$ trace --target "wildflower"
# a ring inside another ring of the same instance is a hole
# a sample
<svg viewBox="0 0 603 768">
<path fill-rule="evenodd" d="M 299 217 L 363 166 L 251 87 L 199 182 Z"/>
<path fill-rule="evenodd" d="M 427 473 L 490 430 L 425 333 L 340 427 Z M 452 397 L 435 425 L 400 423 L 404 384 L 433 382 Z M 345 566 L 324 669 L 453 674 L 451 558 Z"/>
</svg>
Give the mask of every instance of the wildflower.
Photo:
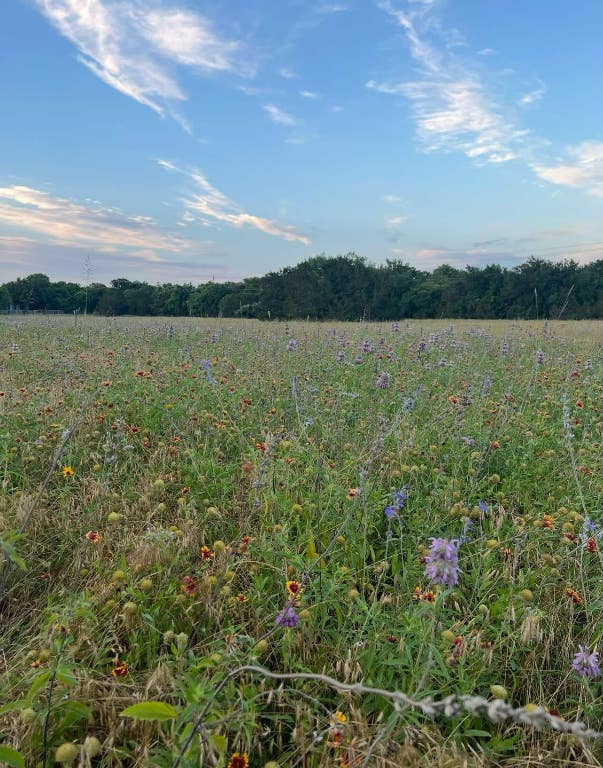
<svg viewBox="0 0 603 768">
<path fill-rule="evenodd" d="M 62 468 L 62 473 L 64 477 L 71 477 L 74 475 L 74 471 L 72 467 L 68 465 Z"/>
<path fill-rule="evenodd" d="M 112 670 L 112 675 L 117 678 L 120 677 L 124 677 L 129 673 L 128 666 L 125 662 L 117 662 Z"/>
<path fill-rule="evenodd" d="M 344 713 L 340 711 L 336 711 L 333 716 L 333 720 L 338 723 L 343 724 L 347 722 L 347 717 Z"/>
<path fill-rule="evenodd" d="M 399 518 L 399 514 L 408 499 L 408 493 L 405 488 L 404 488 L 399 491 L 392 492 L 392 504 L 387 506 L 384 511 L 386 517 L 390 519 L 395 518 Z"/>
<path fill-rule="evenodd" d="M 479 509 L 482 513 L 484 513 L 488 511 L 488 505 L 486 501 L 481 500 L 478 505 Z"/>
<path fill-rule="evenodd" d="M 196 584 L 194 580 L 189 576 L 183 576 L 182 582 L 181 589 L 187 594 L 191 596 L 195 594 L 196 590 Z"/>
<path fill-rule="evenodd" d="M 359 489 L 357 488 L 349 488 L 347 494 L 348 499 L 352 500 L 359 493 Z"/>
<path fill-rule="evenodd" d="M 288 602 L 281 612 L 277 616 L 275 620 L 275 624 L 290 628 L 294 628 L 298 626 L 300 619 L 296 612 L 294 606 Z"/>
<path fill-rule="evenodd" d="M 288 580 L 286 583 L 286 588 L 288 592 L 292 598 L 297 598 L 302 594 L 303 590 L 299 581 L 293 580 Z"/>
<path fill-rule="evenodd" d="M 596 552 L 597 550 L 597 546 L 596 539 L 592 537 L 587 540 L 586 546 L 589 552 Z"/>
<path fill-rule="evenodd" d="M 235 752 L 232 755 L 228 763 L 228 768 L 248 768 L 249 762 L 248 754 L 246 752 L 242 753 Z"/>
<path fill-rule="evenodd" d="M 85 538 L 91 542 L 93 543 L 97 543 L 101 541 L 102 537 L 100 533 L 90 530 L 85 534 Z"/>
<path fill-rule="evenodd" d="M 297 349 L 298 348 L 298 344 L 297 340 L 293 339 L 289 339 L 286 346 L 288 352 L 289 351 L 293 351 Z"/>
<path fill-rule="evenodd" d="M 597 677 L 601 672 L 598 662 L 598 651 L 588 654 L 588 650 L 585 646 L 580 645 L 579 650 L 576 654 L 572 663 L 573 668 L 581 677 Z"/>
<path fill-rule="evenodd" d="M 458 562 L 458 548 L 461 542 L 457 539 L 448 540 L 443 538 L 432 538 L 429 553 L 425 558 L 426 565 L 425 570 L 425 575 L 433 583 L 449 587 L 455 586 L 458 582 L 459 569 Z"/>
<path fill-rule="evenodd" d="M 388 372 L 381 372 L 377 378 L 377 387 L 381 389 L 386 389 L 389 385 L 391 377 Z"/>
<path fill-rule="evenodd" d="M 536 362 L 541 365 L 544 364 L 545 360 L 545 352 L 539 349 L 536 352 Z"/>
<path fill-rule="evenodd" d="M 570 587 L 566 588 L 566 593 L 572 600 L 576 605 L 581 605 L 585 602 L 577 591 Z"/>
<path fill-rule="evenodd" d="M 543 527 L 548 529 L 552 529 L 554 526 L 554 521 L 551 515 L 544 515 L 542 521 Z"/>
<path fill-rule="evenodd" d="M 238 602 L 243 603 L 248 601 L 248 597 L 243 593 L 238 593 L 235 598 Z"/>
<path fill-rule="evenodd" d="M 201 558 L 206 561 L 208 561 L 214 558 L 214 554 L 210 548 L 205 545 L 201 547 Z"/>
</svg>

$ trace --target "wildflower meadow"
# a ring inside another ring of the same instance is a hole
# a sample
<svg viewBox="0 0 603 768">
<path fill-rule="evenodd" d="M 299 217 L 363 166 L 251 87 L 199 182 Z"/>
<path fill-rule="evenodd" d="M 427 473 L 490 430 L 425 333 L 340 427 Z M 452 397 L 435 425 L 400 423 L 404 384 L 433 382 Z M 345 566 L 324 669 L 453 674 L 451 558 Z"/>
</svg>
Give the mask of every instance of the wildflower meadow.
<svg viewBox="0 0 603 768">
<path fill-rule="evenodd" d="M 601 453 L 603 379 L 601 322 L 405 321 L 390 323 L 315 323 L 245 320 L 59 316 L 4 316 L 0 325 L 0 766 L 287 768 L 393 766 L 428 767 L 603 765 L 603 526 Z"/>
</svg>

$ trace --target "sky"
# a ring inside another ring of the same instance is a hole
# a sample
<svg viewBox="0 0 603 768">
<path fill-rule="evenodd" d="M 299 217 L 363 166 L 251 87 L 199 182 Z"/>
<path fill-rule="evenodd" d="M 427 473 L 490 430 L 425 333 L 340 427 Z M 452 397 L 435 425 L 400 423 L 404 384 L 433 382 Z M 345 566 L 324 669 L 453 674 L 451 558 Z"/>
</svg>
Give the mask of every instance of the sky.
<svg viewBox="0 0 603 768">
<path fill-rule="evenodd" d="M 1 0 L 0 19 L 0 282 L 41 271 L 54 280 L 105 282 L 120 277 L 158 283 L 236 280 L 293 265 L 314 255 L 355 252 L 376 264 L 393 258 L 428 271 L 444 263 L 461 268 L 497 263 L 512 268 L 532 256 L 588 262 L 603 257 L 603 2 L 597 0 L 145 0 Z"/>
</svg>

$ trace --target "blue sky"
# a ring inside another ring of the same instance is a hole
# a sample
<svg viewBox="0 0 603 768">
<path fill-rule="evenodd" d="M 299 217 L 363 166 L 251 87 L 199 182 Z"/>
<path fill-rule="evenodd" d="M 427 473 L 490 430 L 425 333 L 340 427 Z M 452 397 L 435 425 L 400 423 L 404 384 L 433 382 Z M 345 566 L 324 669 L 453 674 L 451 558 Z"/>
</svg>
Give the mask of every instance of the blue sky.
<svg viewBox="0 0 603 768">
<path fill-rule="evenodd" d="M 0 281 L 40 271 L 55 279 L 107 281 L 115 277 L 178 282 L 237 279 L 294 264 L 314 254 L 356 252 L 376 263 L 397 258 L 425 270 L 441 264 L 514 266 L 532 255 L 586 262 L 603 257 L 603 67 L 600 45 L 603 15 L 601 0 L 487 0 L 37 0 L 3 0 L 0 18 Z"/>
</svg>

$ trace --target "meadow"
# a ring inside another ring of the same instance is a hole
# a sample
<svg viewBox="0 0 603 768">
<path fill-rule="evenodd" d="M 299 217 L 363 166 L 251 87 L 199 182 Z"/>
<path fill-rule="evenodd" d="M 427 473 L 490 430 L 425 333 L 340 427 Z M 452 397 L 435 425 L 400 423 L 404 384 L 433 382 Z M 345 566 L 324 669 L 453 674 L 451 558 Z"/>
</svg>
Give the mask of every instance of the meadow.
<svg viewBox="0 0 603 768">
<path fill-rule="evenodd" d="M 274 322 L 198 319 L 3 316 L 0 324 L 0 764 L 11 766 L 128 766 L 244 768 L 527 766 L 602 766 L 603 686 L 599 666 L 603 652 L 603 524 L 601 464 L 603 322 L 411 321 L 381 324 Z"/>
</svg>

